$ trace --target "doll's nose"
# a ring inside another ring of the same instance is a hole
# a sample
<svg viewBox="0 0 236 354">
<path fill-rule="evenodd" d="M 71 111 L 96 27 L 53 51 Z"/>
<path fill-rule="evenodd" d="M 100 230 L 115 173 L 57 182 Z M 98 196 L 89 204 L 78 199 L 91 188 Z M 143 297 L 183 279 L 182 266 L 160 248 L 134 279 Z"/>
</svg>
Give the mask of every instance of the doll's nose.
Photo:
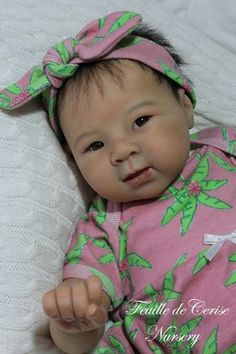
<svg viewBox="0 0 236 354">
<path fill-rule="evenodd" d="M 139 151 L 139 149 L 136 143 L 132 142 L 119 141 L 114 144 L 113 145 L 111 153 L 111 162 L 113 165 L 117 165 L 130 158 L 131 155 L 134 155 L 138 153 Z"/>
</svg>

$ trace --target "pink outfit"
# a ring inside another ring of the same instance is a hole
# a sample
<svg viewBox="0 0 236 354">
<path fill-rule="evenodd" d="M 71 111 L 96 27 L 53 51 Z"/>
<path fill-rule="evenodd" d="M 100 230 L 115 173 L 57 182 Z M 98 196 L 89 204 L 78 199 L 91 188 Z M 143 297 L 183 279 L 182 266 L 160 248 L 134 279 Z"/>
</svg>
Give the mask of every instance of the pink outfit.
<svg viewBox="0 0 236 354">
<path fill-rule="evenodd" d="M 63 277 L 75 277 L 86 278 L 93 274 L 100 276 L 105 290 L 111 298 L 110 317 L 114 323 L 107 331 L 99 343 L 96 353 L 139 353 L 143 354 L 154 353 L 198 353 L 227 354 L 236 352 L 236 236 L 234 232 L 236 228 L 236 129 L 219 127 L 206 129 L 192 136 L 192 153 L 177 180 L 158 198 L 143 202 L 115 203 L 97 198 L 86 216 L 79 222 L 75 233 L 72 237 L 66 258 Z"/>
</svg>

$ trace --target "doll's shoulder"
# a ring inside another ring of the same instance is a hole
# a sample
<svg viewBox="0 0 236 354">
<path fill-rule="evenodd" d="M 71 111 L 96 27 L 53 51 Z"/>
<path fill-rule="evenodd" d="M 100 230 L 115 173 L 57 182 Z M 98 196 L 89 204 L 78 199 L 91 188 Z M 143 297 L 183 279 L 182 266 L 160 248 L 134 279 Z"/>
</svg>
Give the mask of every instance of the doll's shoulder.
<svg viewBox="0 0 236 354">
<path fill-rule="evenodd" d="M 214 147 L 219 149 L 231 155 L 236 156 L 236 129 L 235 127 L 227 126 L 216 126 L 218 127 L 213 127 L 205 129 L 190 135 L 191 144 L 192 146 L 196 144 L 199 145 L 206 145 Z"/>
</svg>

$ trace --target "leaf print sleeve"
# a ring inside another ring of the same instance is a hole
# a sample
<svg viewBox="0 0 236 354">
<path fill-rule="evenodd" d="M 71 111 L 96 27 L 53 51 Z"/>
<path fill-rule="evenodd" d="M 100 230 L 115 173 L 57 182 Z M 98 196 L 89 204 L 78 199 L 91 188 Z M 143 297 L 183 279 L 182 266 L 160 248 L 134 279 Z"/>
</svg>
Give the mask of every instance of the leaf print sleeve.
<svg viewBox="0 0 236 354">
<path fill-rule="evenodd" d="M 205 129 L 199 132 L 195 133 L 190 136 L 192 144 L 193 143 L 198 143 L 215 147 L 234 156 L 236 156 L 236 128 L 232 127 L 226 127 L 222 126 L 224 127 L 213 127 Z"/>
<path fill-rule="evenodd" d="M 223 140 L 226 142 L 227 146 L 228 153 L 233 155 L 236 156 L 236 129 L 234 128 L 228 128 L 222 127 L 220 128 Z"/>
<path fill-rule="evenodd" d="M 66 253 L 63 271 L 63 279 L 70 278 L 80 278 L 85 279 L 92 275 L 98 276 L 101 280 L 103 284 L 103 288 L 110 298 L 113 309 L 121 303 L 123 299 L 121 280 L 119 269 L 117 265 L 114 243 L 119 241 L 115 228 L 110 227 L 107 227 L 106 214 L 106 201 L 98 197 L 94 202 L 89 211 L 87 216 L 82 218 L 78 224 L 75 232 L 71 237 L 68 249 Z M 107 228 L 111 231 L 107 233 Z"/>
</svg>

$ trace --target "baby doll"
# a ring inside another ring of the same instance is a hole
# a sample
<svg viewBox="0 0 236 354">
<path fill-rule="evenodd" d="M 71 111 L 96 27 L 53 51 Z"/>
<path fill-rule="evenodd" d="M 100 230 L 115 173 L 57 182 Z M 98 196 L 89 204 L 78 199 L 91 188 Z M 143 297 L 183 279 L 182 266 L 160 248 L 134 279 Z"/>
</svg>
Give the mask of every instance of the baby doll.
<svg viewBox="0 0 236 354">
<path fill-rule="evenodd" d="M 51 336 L 58 347 L 67 353 L 86 353 L 96 347 L 96 353 L 236 353 L 235 329 L 232 324 L 236 321 L 235 300 L 236 223 L 235 218 L 236 196 L 235 182 L 236 164 L 236 133 L 232 128 L 220 127 L 207 129 L 189 138 L 189 129 L 193 127 L 193 110 L 196 100 L 191 83 L 182 73 L 180 66 L 183 62 L 170 45 L 159 35 L 141 25 L 141 16 L 131 12 L 116 12 L 89 24 L 74 38 L 67 39 L 49 50 L 43 61 L 43 68 L 36 66 L 15 84 L 0 92 L 0 106 L 7 109 L 17 108 L 42 92 L 48 110 L 49 122 L 64 146 L 70 151 L 84 179 L 97 195 L 87 214 L 81 218 L 70 241 L 63 270 L 63 282 L 43 296 L 43 307 L 50 320 Z M 104 333 L 104 325 L 109 317 L 114 323 Z"/>
</svg>

